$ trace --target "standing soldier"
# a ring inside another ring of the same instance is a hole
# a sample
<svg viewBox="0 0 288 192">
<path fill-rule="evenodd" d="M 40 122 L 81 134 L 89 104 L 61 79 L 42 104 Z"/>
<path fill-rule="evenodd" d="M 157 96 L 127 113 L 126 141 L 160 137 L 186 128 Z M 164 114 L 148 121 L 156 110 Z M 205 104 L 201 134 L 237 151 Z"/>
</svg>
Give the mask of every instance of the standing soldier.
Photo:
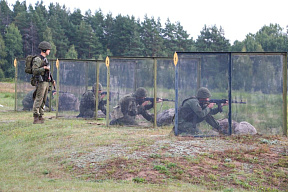
<svg viewBox="0 0 288 192">
<path fill-rule="evenodd" d="M 33 115 L 34 119 L 33 124 L 39 124 L 44 123 L 44 117 L 43 119 L 44 112 L 44 108 L 47 97 L 47 95 L 49 87 L 49 82 L 53 82 L 52 83 L 55 88 L 55 82 L 50 72 L 50 65 L 46 57 L 50 54 L 51 46 L 52 45 L 48 42 L 44 41 L 40 43 L 38 47 L 41 51 L 40 55 L 34 58 L 32 64 L 32 69 L 33 75 L 36 79 L 36 91 L 35 89 L 36 94 L 33 106 Z"/>
</svg>

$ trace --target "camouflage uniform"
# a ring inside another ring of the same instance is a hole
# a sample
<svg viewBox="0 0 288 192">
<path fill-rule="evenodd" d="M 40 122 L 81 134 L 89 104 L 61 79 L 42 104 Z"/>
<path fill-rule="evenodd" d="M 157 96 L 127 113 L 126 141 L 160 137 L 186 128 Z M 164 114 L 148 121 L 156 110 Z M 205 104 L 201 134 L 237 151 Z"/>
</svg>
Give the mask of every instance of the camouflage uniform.
<svg viewBox="0 0 288 192">
<path fill-rule="evenodd" d="M 190 134 L 194 135 L 202 132 L 197 128 L 197 124 L 203 121 L 204 120 L 210 125 L 214 128 L 218 130 L 220 129 L 219 123 L 211 116 L 216 114 L 222 110 L 220 108 L 216 108 L 212 109 L 208 108 L 208 104 L 204 104 L 199 102 L 199 99 L 204 98 L 209 98 L 211 95 L 208 89 L 204 88 L 200 88 L 197 93 L 197 97 L 192 97 L 184 100 L 181 107 L 179 108 L 178 125 L 178 134 L 184 133 L 185 134 Z"/>
<path fill-rule="evenodd" d="M 39 55 L 33 59 L 32 68 L 33 75 L 36 77 L 36 94 L 33 106 L 33 110 L 34 122 L 32 123 L 43 123 L 44 121 L 43 117 L 44 113 L 44 109 L 45 103 L 47 99 L 47 95 L 49 87 L 49 82 L 53 82 L 53 80 L 52 76 L 49 71 L 44 69 L 44 65 L 49 65 L 47 58 L 41 55 Z M 39 48 L 42 52 L 46 52 L 47 50 L 51 50 L 51 46 L 50 43 L 44 41 L 39 44 Z"/>
<path fill-rule="evenodd" d="M 154 115 L 147 112 L 149 109 L 153 108 L 153 103 L 152 103 L 148 105 L 142 106 L 143 101 L 144 103 L 144 99 L 147 95 L 146 92 L 147 92 L 145 88 L 139 87 L 135 92 L 135 93 L 127 95 L 120 99 L 119 104 L 114 109 L 113 113 L 111 114 L 112 118 L 112 120 L 109 125 L 138 125 L 138 124 L 135 119 L 136 115 L 142 115 L 146 120 L 151 122 L 152 124 L 154 121 Z"/>
<path fill-rule="evenodd" d="M 22 101 L 23 109 L 25 111 L 31 111 L 29 110 L 33 109 L 33 105 L 36 94 L 35 90 L 28 92 L 27 94 Z M 47 99 L 45 103 L 45 106 L 48 107 L 49 107 L 49 100 L 47 96 Z"/>
<path fill-rule="evenodd" d="M 92 89 L 85 92 L 82 96 L 80 101 L 80 105 L 79 110 L 80 108 L 80 113 L 77 117 L 91 118 L 95 117 L 96 100 L 95 96 L 96 92 L 96 86 L 95 83 Z M 101 99 L 101 93 L 98 93 L 98 101 L 99 101 L 98 105 L 98 109 L 101 110 L 106 116 L 106 100 Z M 99 91 L 102 91 L 102 86 L 99 82 Z"/>
</svg>

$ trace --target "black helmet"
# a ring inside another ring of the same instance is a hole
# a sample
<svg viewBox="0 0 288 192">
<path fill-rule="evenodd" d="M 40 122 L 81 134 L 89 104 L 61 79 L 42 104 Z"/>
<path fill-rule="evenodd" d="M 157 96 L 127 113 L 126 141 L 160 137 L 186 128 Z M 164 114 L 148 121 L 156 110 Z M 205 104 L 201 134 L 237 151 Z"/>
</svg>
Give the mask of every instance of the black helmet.
<svg viewBox="0 0 288 192">
<path fill-rule="evenodd" d="M 211 94 L 209 90 L 205 87 L 202 87 L 198 89 L 196 97 L 199 98 L 210 98 L 211 96 Z"/>
<path fill-rule="evenodd" d="M 146 97 L 147 96 L 147 92 L 145 88 L 141 87 L 140 87 L 135 91 L 134 96 L 136 97 L 140 97 L 138 98 L 142 97 Z"/>
<path fill-rule="evenodd" d="M 39 45 L 38 48 L 42 50 L 51 50 L 52 48 L 50 43 L 46 41 L 42 41 Z"/>
</svg>

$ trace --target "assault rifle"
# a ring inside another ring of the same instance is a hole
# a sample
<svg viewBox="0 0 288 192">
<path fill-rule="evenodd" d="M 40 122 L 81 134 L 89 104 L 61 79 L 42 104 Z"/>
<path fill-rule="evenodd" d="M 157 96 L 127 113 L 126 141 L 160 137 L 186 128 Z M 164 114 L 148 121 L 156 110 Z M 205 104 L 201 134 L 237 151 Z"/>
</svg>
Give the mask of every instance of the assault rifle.
<svg viewBox="0 0 288 192">
<path fill-rule="evenodd" d="M 107 95 L 107 91 L 103 91 L 103 93 L 102 91 L 100 95 Z M 110 96 L 118 92 L 111 92 L 110 90 L 109 94 L 110 92 Z"/>
<path fill-rule="evenodd" d="M 45 70 L 44 74 L 45 78 L 47 78 L 49 82 L 53 83 L 54 80 L 51 73 L 51 68 L 49 63 L 47 59 L 48 58 L 44 58 L 44 63 L 43 61 L 44 65 L 45 66 L 49 67 L 49 70 Z M 53 84 L 54 90 L 56 90 L 56 88 Z M 40 76 L 41 78 L 41 75 Z M 43 79 L 42 80 L 43 82 Z"/>
<path fill-rule="evenodd" d="M 144 101 L 147 101 L 154 102 L 154 98 L 152 97 L 146 97 L 145 96 Z M 156 101 L 159 101 L 161 99 L 163 101 L 167 101 L 176 102 L 173 100 L 160 98 L 156 98 Z"/>
<path fill-rule="evenodd" d="M 210 99 L 210 100 L 206 102 L 210 103 L 214 103 L 217 104 L 220 114 L 223 110 L 222 109 L 221 103 L 225 103 L 229 100 L 225 99 Z M 246 102 L 241 101 L 243 100 L 238 101 L 236 100 L 232 100 L 231 103 L 233 103 L 246 104 Z"/>
<path fill-rule="evenodd" d="M 211 99 L 210 98 L 209 103 L 217 103 L 215 104 L 220 105 L 221 103 L 225 103 L 229 100 L 225 99 Z M 241 101 L 243 100 L 238 101 L 236 100 L 232 100 L 231 103 L 246 104 L 246 102 Z"/>
</svg>

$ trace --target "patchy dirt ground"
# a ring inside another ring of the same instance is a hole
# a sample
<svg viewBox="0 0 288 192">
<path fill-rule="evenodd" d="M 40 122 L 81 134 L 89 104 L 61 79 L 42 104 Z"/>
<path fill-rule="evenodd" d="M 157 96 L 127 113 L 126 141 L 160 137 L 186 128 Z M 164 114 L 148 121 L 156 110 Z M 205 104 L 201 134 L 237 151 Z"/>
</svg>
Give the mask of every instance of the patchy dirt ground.
<svg viewBox="0 0 288 192">
<path fill-rule="evenodd" d="M 162 184 L 169 180 L 191 183 L 205 186 L 209 189 L 218 190 L 236 188 L 248 190 L 271 191 L 287 191 L 288 187 L 288 142 L 287 137 L 276 137 L 278 136 L 265 137 L 257 134 L 256 136 L 240 136 L 201 138 L 185 137 L 176 137 L 154 136 L 154 142 L 149 145 L 143 143 L 139 143 L 133 146 L 115 145 L 98 147 L 89 152 L 74 152 L 68 159 L 68 163 L 64 165 L 75 176 L 86 180 L 95 181 L 100 181 L 108 179 L 119 180 L 131 180 L 135 182 L 144 183 Z"/>
</svg>

